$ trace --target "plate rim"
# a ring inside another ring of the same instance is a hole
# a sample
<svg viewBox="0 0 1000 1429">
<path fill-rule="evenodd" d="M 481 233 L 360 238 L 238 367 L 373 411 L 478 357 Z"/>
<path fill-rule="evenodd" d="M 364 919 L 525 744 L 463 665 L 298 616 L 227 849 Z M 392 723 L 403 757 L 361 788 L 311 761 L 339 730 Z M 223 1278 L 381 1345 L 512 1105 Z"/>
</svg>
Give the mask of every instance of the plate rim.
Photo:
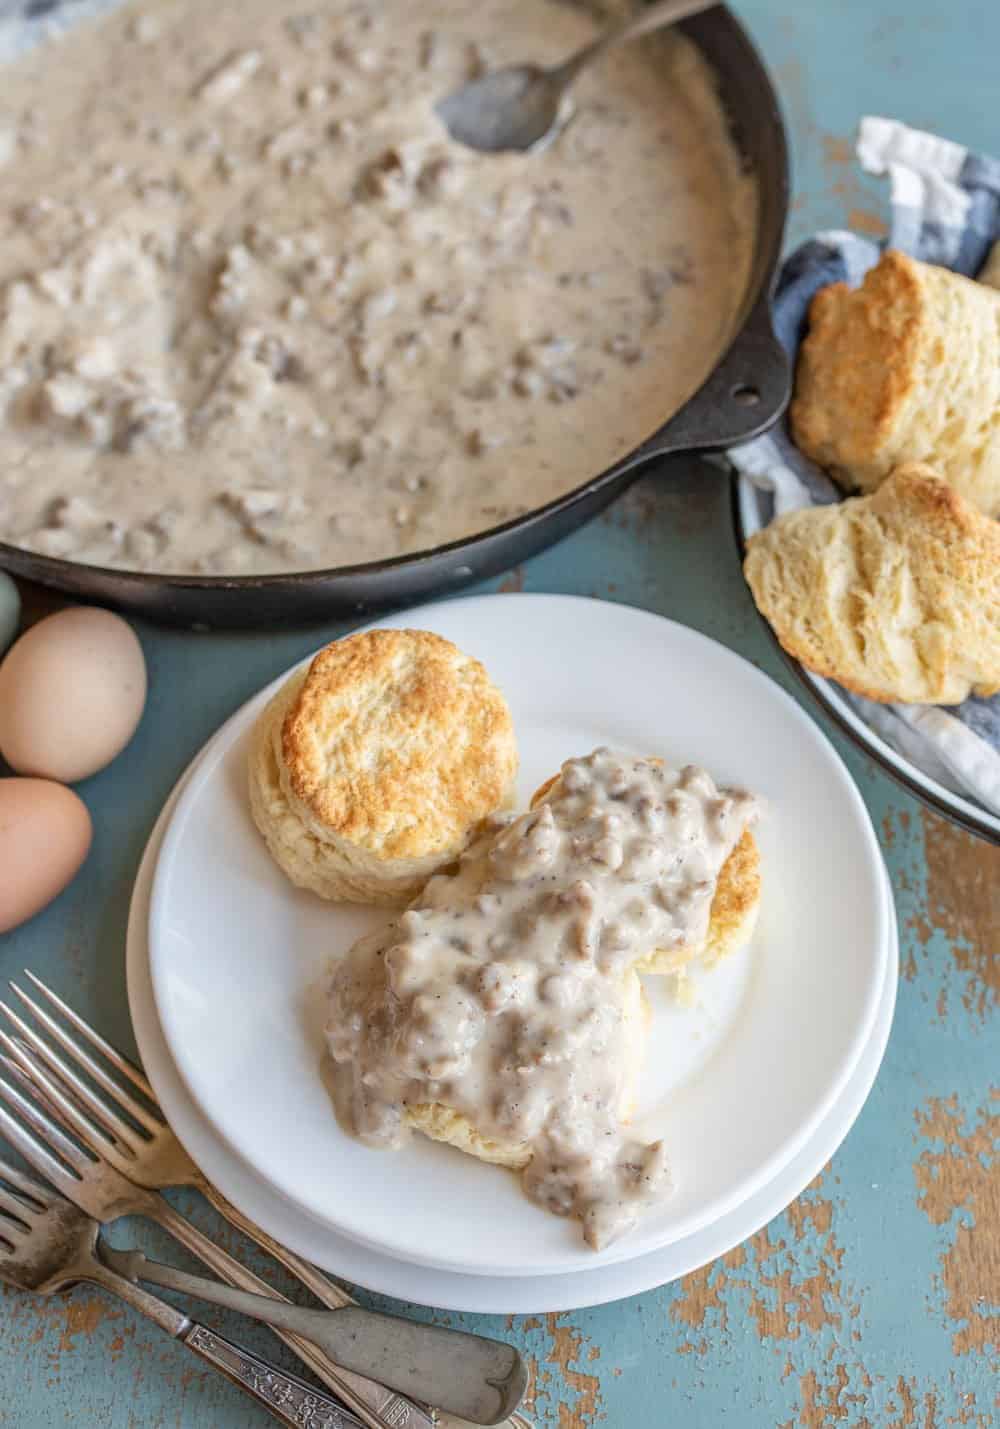
<svg viewBox="0 0 1000 1429">
<path fill-rule="evenodd" d="M 575 1275 L 495 1279 L 431 1271 L 438 1294 L 431 1301 L 418 1299 L 414 1286 L 401 1283 L 398 1275 L 417 1274 L 426 1283 L 428 1271 L 363 1248 L 331 1231 L 324 1234 L 337 1245 L 336 1253 L 316 1252 L 316 1246 L 259 1216 L 259 1206 L 243 1199 L 247 1183 L 273 1199 L 280 1214 L 287 1205 L 230 1151 L 233 1176 L 243 1178 L 238 1186 L 227 1171 L 215 1183 L 236 1207 L 290 1248 L 343 1279 L 344 1271 L 336 1256 L 362 1255 L 362 1270 L 350 1282 L 373 1293 L 456 1313 L 497 1314 L 566 1313 L 650 1292 L 697 1270 L 750 1238 L 796 1200 L 838 1151 L 863 1110 L 881 1068 L 893 1025 L 898 987 L 898 922 L 888 874 L 882 859 L 883 886 L 889 909 L 890 940 L 878 1017 L 862 1057 L 876 1049 L 872 1064 L 856 1086 L 857 1069 L 844 1093 L 850 1103 L 831 1140 L 821 1126 L 804 1152 L 805 1170 L 793 1162 L 751 1200 L 767 1199 L 767 1209 L 757 1208 L 735 1234 L 731 1225 L 714 1243 L 691 1254 L 691 1242 L 708 1239 L 727 1220 L 746 1212 L 747 1202 L 702 1231 L 650 1255 Z M 171 1124 L 180 1120 L 176 1088 L 170 1086 L 171 1070 L 182 1098 L 187 1094 L 195 1120 L 201 1115 L 172 1060 L 161 1028 L 150 1026 L 158 1020 L 150 972 L 143 903 L 148 904 L 156 855 L 169 814 L 190 775 L 207 748 L 207 743 L 181 774 L 155 822 L 140 860 L 130 901 L 126 939 L 126 980 L 132 1026 L 147 1075 Z M 786 1182 L 775 1198 L 776 1183 L 790 1176 L 796 1188 L 789 1196 Z M 601 1279 L 603 1288 L 580 1295 L 581 1285 L 593 1286 L 593 1276 Z M 610 1287 L 611 1279 L 629 1278 L 628 1288 Z M 680 1256 L 682 1261 L 664 1272 L 663 1262 Z M 215 1129 L 202 1117 L 210 1141 Z M 219 1138 L 219 1155 L 228 1155 L 225 1143 Z M 522 1300 L 521 1293 L 543 1297 Z M 175 1132 L 186 1146 L 185 1136 L 174 1127 Z M 162 1049 L 155 1044 L 158 1031 Z"/>
<path fill-rule="evenodd" d="M 446 1260 L 438 1253 L 414 1252 L 412 1239 L 376 1239 L 367 1227 L 326 1217 L 298 1199 L 293 1188 L 277 1182 L 253 1159 L 252 1150 L 234 1142 L 204 1098 L 172 1016 L 173 1008 L 165 987 L 169 969 L 158 955 L 156 933 L 174 848 L 184 835 L 184 804 L 195 799 L 235 741 L 241 738 L 258 711 L 293 671 L 313 657 L 308 653 L 243 703 L 207 741 L 166 827 L 153 878 L 149 923 L 150 967 L 157 1013 L 172 1056 L 194 1102 L 230 1148 L 254 1173 L 311 1219 L 377 1253 L 455 1273 L 515 1277 L 523 1275 L 577 1273 L 593 1268 L 585 1257 L 569 1251 L 541 1273 L 525 1264 L 486 1262 L 468 1258 Z M 697 630 L 642 607 L 572 595 L 540 593 L 483 594 L 423 605 L 367 622 L 360 629 L 414 623 L 442 608 L 495 606 L 499 602 L 570 607 L 578 624 L 581 603 L 628 620 L 666 625 L 679 639 L 711 647 L 742 667 L 744 676 L 757 685 L 767 698 L 784 704 L 805 737 L 820 750 L 838 781 L 868 849 L 867 866 L 882 867 L 881 853 L 867 808 L 847 767 L 825 734 L 793 698 L 746 657 Z M 600 1255 L 603 1266 L 632 1259 L 682 1239 L 727 1213 L 773 1178 L 801 1149 L 835 1102 L 862 1055 L 876 1017 L 884 970 L 876 966 L 865 993 L 862 1013 L 822 1097 L 818 1098 L 793 1134 L 729 1190 L 671 1224 L 655 1245 L 628 1236 Z M 886 956 L 889 920 L 883 900 L 877 901 L 876 961 Z"/>
</svg>

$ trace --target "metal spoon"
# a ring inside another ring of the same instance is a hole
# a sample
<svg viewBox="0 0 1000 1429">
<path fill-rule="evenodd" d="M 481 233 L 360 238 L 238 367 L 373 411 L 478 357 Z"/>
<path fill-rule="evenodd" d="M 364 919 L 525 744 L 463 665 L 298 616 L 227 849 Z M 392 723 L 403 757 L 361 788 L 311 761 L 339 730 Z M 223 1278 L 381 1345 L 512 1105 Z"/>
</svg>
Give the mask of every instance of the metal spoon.
<svg viewBox="0 0 1000 1429">
<path fill-rule="evenodd" d="M 462 1332 L 381 1314 L 355 1306 L 334 1310 L 313 1310 L 237 1289 L 148 1260 L 140 1251 L 117 1251 L 101 1242 L 99 1251 L 102 1262 L 129 1282 L 143 1281 L 193 1296 L 300 1335 L 321 1346 L 340 1365 L 478 1425 L 498 1425 L 517 1409 L 527 1386 L 527 1369 L 518 1351 L 506 1343 Z"/>
<path fill-rule="evenodd" d="M 532 64 L 512 66 L 487 73 L 444 98 L 434 108 L 454 140 L 482 152 L 527 151 L 540 146 L 552 138 L 566 120 L 566 94 L 582 70 L 599 59 L 613 47 L 711 7 L 718 0 L 659 0 L 636 15 L 615 25 L 559 65 L 548 69 Z"/>
</svg>

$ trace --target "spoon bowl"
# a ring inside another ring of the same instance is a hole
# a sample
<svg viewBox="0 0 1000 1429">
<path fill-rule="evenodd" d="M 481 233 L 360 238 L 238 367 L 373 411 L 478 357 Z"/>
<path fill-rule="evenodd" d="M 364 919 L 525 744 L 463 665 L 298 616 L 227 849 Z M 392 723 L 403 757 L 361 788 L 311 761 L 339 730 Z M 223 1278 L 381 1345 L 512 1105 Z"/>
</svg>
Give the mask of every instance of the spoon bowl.
<svg viewBox="0 0 1000 1429">
<path fill-rule="evenodd" d="M 466 84 L 437 103 L 435 110 L 453 140 L 482 153 L 527 152 L 542 148 L 562 130 L 569 115 L 569 91 L 580 72 L 617 45 L 709 8 L 716 0 L 660 0 L 624 21 L 611 27 L 559 65 L 548 69 L 534 64 L 522 64 L 494 70 Z"/>
<path fill-rule="evenodd" d="M 559 71 L 547 70 L 537 65 L 523 64 L 492 71 L 471 82 L 439 102 L 434 109 L 454 140 L 481 152 L 530 151 L 552 139 L 568 117 L 569 109 Z"/>
</svg>

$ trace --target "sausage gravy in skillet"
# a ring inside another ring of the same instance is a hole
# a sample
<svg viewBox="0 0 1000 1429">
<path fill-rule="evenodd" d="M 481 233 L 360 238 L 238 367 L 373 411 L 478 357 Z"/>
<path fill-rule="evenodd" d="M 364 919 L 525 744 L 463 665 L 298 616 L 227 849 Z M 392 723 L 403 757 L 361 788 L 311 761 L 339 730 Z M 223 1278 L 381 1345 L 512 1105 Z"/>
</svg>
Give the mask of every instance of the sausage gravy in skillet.
<svg viewBox="0 0 1000 1429">
<path fill-rule="evenodd" d="M 0 141 L 0 538 L 45 554 L 140 571 L 239 575 L 337 566 L 413 552 L 481 531 L 566 493 L 648 437 L 701 384 L 731 336 L 751 257 L 755 197 L 729 138 L 710 70 L 682 35 L 656 36 L 615 53 L 578 85 L 575 117 L 548 151 L 528 156 L 479 156 L 449 142 L 432 104 L 481 68 L 522 59 L 557 60 L 594 33 L 594 21 L 576 5 L 543 0 L 220 0 L 207 11 L 201 0 L 162 0 L 123 7 L 4 67 Z"/>
</svg>

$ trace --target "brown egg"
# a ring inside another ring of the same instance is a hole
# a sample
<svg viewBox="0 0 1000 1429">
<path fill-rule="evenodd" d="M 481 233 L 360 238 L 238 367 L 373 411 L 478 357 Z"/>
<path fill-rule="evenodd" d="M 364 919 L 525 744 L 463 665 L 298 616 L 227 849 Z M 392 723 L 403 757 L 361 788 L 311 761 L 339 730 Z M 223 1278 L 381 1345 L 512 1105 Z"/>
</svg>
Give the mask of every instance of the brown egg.
<svg viewBox="0 0 1000 1429">
<path fill-rule="evenodd" d="M 141 646 L 130 626 L 118 616 L 100 609 L 76 607 L 57 612 L 34 625 L 14 644 L 0 665 L 0 751 L 15 772 L 70 783 L 87 777 L 108 764 L 130 740 L 142 715 L 146 694 L 146 670 Z"/>
<path fill-rule="evenodd" d="M 58 895 L 76 875 L 86 856 L 92 839 L 92 824 L 87 808 L 75 793 L 59 784 L 34 778 L 0 778 L 0 933 L 4 933 L 35 915 Z"/>
</svg>

